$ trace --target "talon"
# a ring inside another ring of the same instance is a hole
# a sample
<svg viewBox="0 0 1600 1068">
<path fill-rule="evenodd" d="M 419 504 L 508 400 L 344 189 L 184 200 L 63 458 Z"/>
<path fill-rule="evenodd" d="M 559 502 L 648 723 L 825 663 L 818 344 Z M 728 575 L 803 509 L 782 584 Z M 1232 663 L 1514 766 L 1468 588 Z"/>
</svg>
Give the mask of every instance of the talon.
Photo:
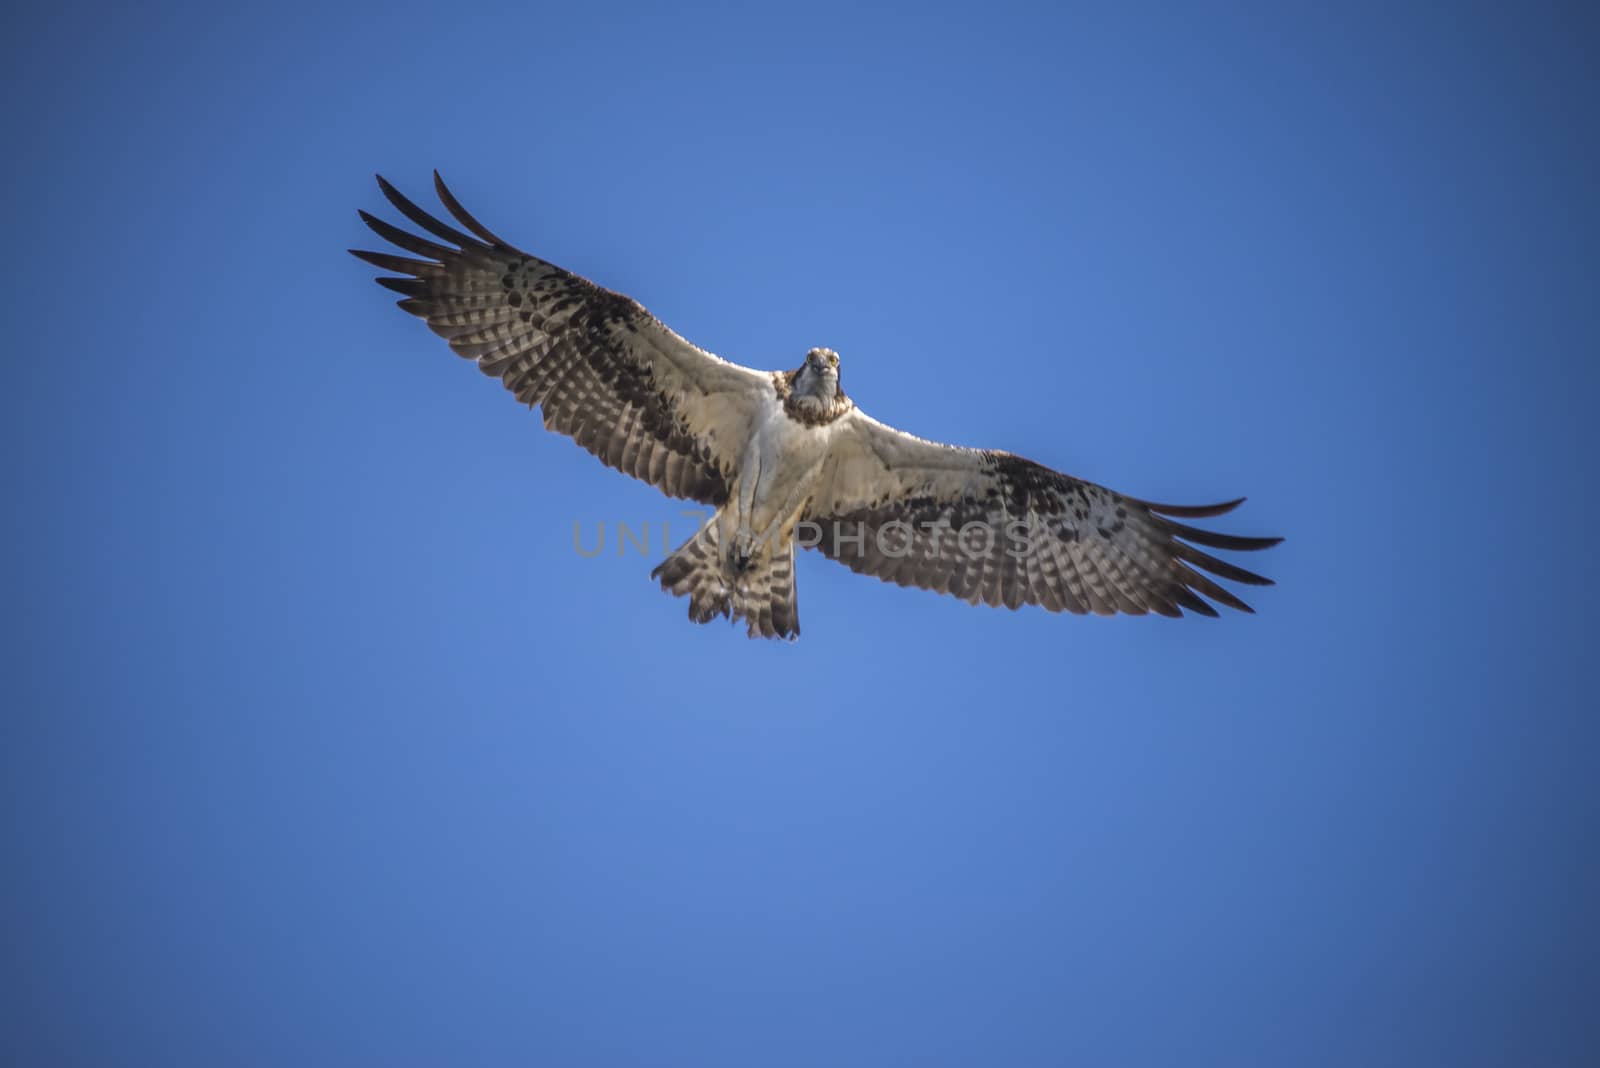
<svg viewBox="0 0 1600 1068">
<path fill-rule="evenodd" d="M 735 576 L 741 575 L 749 569 L 754 555 L 754 537 L 747 532 L 741 532 L 736 534 L 727 554 L 727 564 L 731 574 Z"/>
</svg>

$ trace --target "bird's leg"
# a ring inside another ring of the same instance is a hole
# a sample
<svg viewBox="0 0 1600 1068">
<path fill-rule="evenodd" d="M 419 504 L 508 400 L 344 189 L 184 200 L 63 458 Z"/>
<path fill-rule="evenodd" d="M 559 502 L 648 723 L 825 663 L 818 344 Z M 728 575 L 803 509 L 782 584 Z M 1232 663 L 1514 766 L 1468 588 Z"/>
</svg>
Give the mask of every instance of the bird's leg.
<svg viewBox="0 0 1600 1068">
<path fill-rule="evenodd" d="M 747 526 L 741 525 L 735 533 L 726 552 L 725 565 L 731 577 L 737 578 L 747 572 L 756 553 L 757 541 Z"/>
</svg>

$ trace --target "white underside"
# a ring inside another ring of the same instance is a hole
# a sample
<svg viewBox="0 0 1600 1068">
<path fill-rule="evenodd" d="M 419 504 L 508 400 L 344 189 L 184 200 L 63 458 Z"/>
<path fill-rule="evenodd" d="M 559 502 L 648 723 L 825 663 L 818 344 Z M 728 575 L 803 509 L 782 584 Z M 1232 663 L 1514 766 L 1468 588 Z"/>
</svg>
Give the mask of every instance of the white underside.
<svg viewBox="0 0 1600 1068">
<path fill-rule="evenodd" d="M 722 516 L 722 544 L 726 547 L 770 542 L 791 527 L 816 489 L 823 474 L 837 424 L 806 426 L 789 417 L 776 395 L 763 403 L 755 430 L 745 448 L 739 475 Z"/>
</svg>

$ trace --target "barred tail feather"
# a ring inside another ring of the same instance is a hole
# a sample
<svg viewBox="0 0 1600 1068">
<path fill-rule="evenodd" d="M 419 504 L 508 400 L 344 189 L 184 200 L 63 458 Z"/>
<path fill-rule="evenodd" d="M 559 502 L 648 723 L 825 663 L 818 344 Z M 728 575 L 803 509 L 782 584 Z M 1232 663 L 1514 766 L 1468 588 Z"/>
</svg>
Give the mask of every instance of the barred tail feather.
<svg viewBox="0 0 1600 1068">
<path fill-rule="evenodd" d="M 705 623 L 719 617 L 746 621 L 748 636 L 794 640 L 800 633 L 795 586 L 793 535 L 781 536 L 771 548 L 764 547 L 737 578 L 729 578 L 722 565 L 716 521 L 704 525 L 699 532 L 654 569 L 651 577 L 659 579 L 662 589 L 676 596 L 689 596 L 688 618 L 695 623 Z"/>
<path fill-rule="evenodd" d="M 731 592 L 724 583 L 720 563 L 716 522 L 709 522 L 652 571 L 652 578 L 658 578 L 662 588 L 675 596 L 690 596 L 688 615 L 691 621 L 702 624 L 720 616 L 729 617 L 731 613 Z"/>
<path fill-rule="evenodd" d="M 770 565 L 766 572 L 769 579 L 767 606 L 771 613 L 762 617 L 770 621 L 772 631 L 764 636 L 796 640 L 800 633 L 795 576 L 795 546 L 792 533 L 786 533 L 770 558 Z"/>
</svg>

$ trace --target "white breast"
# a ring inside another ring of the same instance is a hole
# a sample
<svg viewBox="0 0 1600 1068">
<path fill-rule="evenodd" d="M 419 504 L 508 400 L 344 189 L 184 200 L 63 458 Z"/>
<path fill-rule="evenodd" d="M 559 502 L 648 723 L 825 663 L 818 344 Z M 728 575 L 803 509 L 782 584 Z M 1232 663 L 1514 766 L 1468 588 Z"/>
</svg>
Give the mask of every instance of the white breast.
<svg viewBox="0 0 1600 1068">
<path fill-rule="evenodd" d="M 757 534 L 764 533 L 771 524 L 789 519 L 810 494 L 823 467 L 834 432 L 834 426 L 809 427 L 795 421 L 784 412 L 781 402 L 775 397 L 764 404 L 761 421 L 746 452 L 736 499 L 741 507 L 740 523 Z"/>
</svg>

